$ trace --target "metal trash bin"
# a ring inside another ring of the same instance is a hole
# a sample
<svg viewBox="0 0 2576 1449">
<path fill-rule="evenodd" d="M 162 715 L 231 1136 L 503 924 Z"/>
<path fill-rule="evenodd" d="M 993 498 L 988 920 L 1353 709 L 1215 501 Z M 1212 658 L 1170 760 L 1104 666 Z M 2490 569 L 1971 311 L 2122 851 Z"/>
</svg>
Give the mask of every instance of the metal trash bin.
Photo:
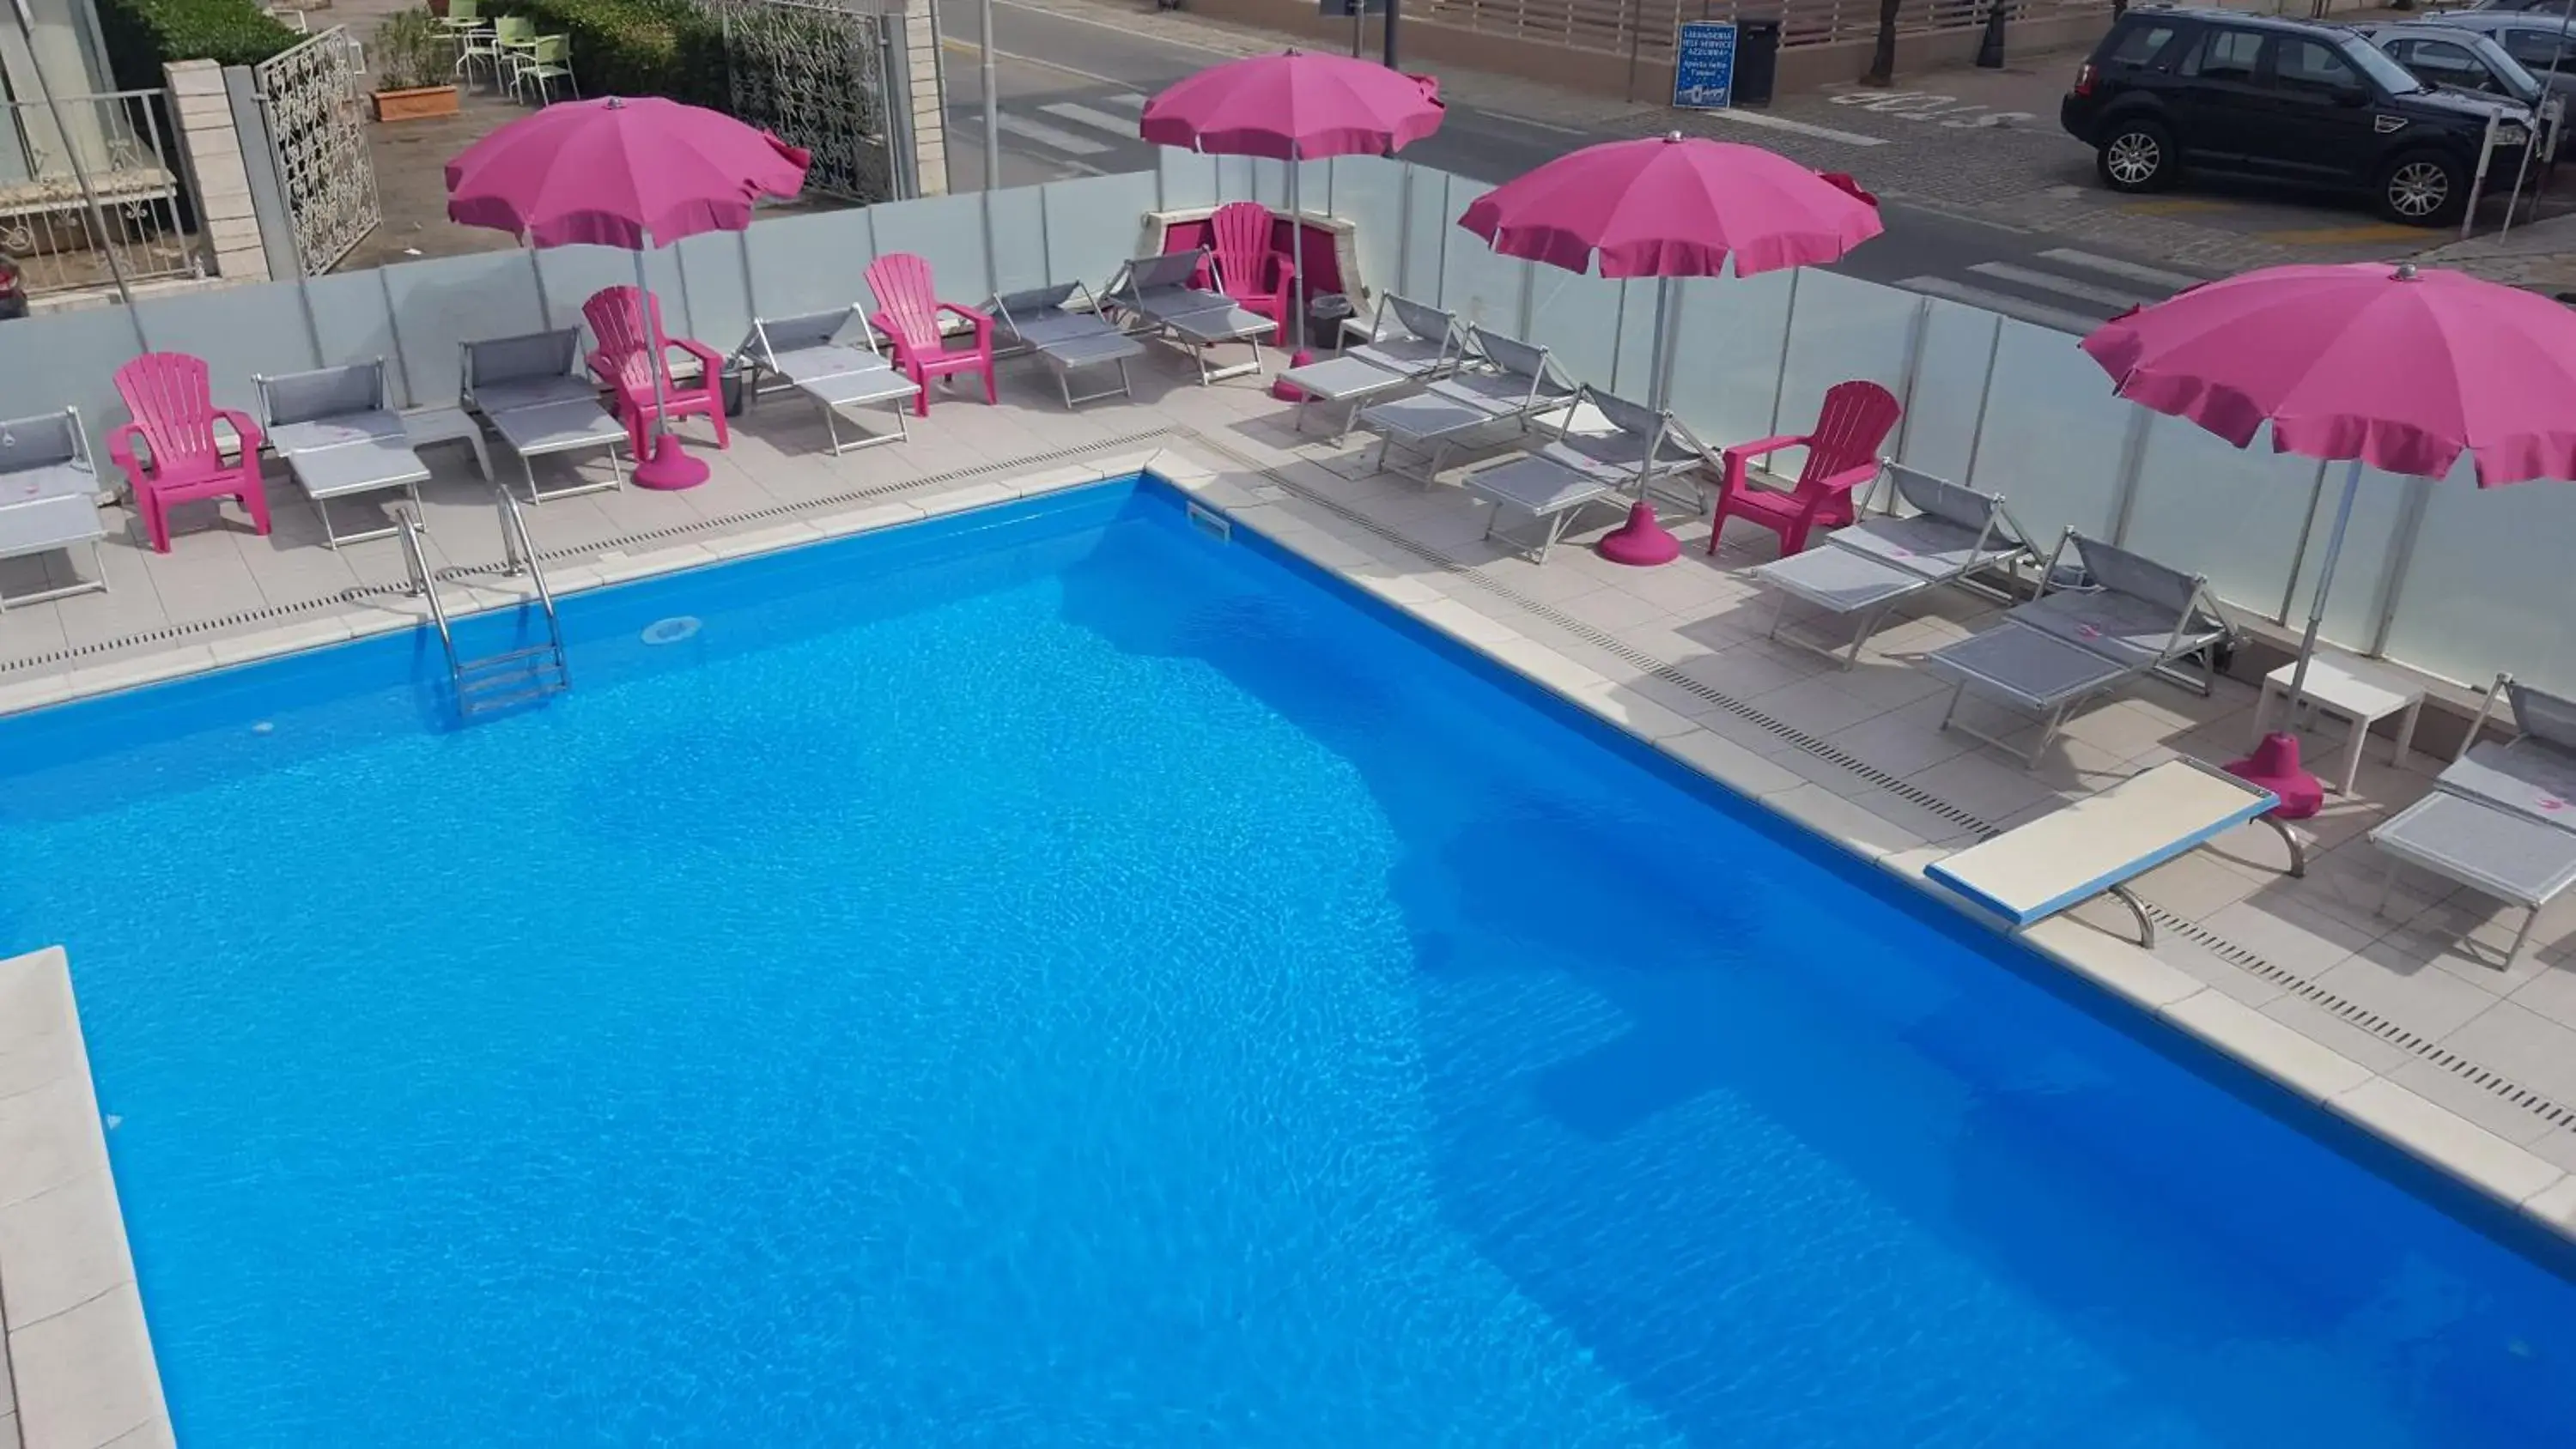
<svg viewBox="0 0 2576 1449">
<path fill-rule="evenodd" d="M 720 402 L 724 415 L 729 419 L 743 417 L 745 402 L 744 373 L 739 363 L 729 361 L 721 370 L 718 378 Z"/>
<path fill-rule="evenodd" d="M 1736 105 L 1768 105 L 1773 99 L 1783 24 L 1776 18 L 1749 18 L 1738 21 L 1738 38 L 1733 81 L 1732 103 Z"/>
</svg>

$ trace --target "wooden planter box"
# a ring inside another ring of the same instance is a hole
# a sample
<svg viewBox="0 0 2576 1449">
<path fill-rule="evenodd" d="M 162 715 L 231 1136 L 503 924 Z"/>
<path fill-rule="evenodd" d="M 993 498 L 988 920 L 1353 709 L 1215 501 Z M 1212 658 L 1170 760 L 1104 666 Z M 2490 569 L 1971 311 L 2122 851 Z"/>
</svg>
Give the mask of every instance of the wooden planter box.
<svg viewBox="0 0 2576 1449">
<path fill-rule="evenodd" d="M 390 122 L 456 115 L 459 108 L 458 89 L 451 85 L 413 89 L 372 92 L 372 98 L 377 121 Z"/>
</svg>

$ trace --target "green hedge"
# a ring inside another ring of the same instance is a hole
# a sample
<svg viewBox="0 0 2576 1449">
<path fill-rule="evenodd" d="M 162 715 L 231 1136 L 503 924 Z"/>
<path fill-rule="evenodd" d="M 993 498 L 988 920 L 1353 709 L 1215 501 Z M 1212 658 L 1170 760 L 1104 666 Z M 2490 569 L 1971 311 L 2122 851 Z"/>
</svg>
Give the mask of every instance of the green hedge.
<svg viewBox="0 0 2576 1449">
<path fill-rule="evenodd" d="M 175 60 L 208 59 L 227 65 L 250 65 L 268 59 L 304 38 L 256 7 L 252 0 L 99 0 L 98 14 L 116 84 L 122 89 L 158 89 L 166 84 L 162 66 Z"/>
<path fill-rule="evenodd" d="M 562 34 L 569 37 L 573 68 L 583 96 L 654 95 L 718 109 L 728 107 L 729 93 L 721 21 L 686 0 L 516 0 L 505 12 L 535 19 L 540 34 Z"/>
</svg>

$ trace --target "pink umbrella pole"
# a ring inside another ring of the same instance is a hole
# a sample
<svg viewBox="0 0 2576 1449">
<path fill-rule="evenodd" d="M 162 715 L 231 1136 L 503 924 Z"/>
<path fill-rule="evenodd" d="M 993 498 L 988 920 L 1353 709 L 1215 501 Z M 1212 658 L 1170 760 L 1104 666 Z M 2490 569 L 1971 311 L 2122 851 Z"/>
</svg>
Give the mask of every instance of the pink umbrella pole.
<svg viewBox="0 0 2576 1449">
<path fill-rule="evenodd" d="M 1626 522 L 1599 541 L 1596 551 L 1610 562 L 1634 566 L 1655 566 L 1673 561 L 1681 553 L 1678 539 L 1660 524 L 1648 493 L 1649 482 L 1641 472 L 1637 499 Z M 1669 388 L 1669 358 L 1668 317 L 1675 278 L 1659 277 L 1651 347 L 1649 407 L 1660 413 L 1666 405 Z"/>
<path fill-rule="evenodd" d="M 640 246 L 633 252 L 639 305 L 643 315 L 647 353 L 646 361 L 654 395 L 654 424 L 646 455 L 637 460 L 633 478 L 639 487 L 663 491 L 683 490 L 703 484 L 711 474 L 707 464 L 686 452 L 681 439 L 670 432 L 662 376 L 664 364 L 664 340 L 658 328 L 657 307 L 648 284 L 644 259 L 651 238 L 647 231 L 639 238 Z M 718 385 L 718 379 L 708 378 L 705 383 L 712 389 Z"/>
<path fill-rule="evenodd" d="M 2301 707 L 2305 703 L 2304 684 L 2318 644 L 2323 614 L 2359 489 L 2362 460 L 2356 457 L 2350 464 L 2322 563 L 2290 688 L 2286 728 L 2267 734 L 2251 756 L 2224 766 L 2231 773 L 2272 790 L 2283 802 L 2278 813 L 2289 820 L 2311 817 L 2323 806 L 2323 783 L 2304 769 L 2296 730 Z"/>
</svg>

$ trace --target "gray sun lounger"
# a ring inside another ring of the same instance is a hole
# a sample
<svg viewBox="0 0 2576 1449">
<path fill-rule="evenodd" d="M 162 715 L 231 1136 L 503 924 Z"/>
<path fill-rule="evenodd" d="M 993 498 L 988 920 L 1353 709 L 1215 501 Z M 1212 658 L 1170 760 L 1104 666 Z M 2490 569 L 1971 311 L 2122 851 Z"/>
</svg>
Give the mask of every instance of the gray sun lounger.
<svg viewBox="0 0 2576 1449">
<path fill-rule="evenodd" d="M 2539 911 L 2576 882 L 2576 702 L 2499 677 L 2465 738 L 2461 754 L 2438 776 L 2434 791 L 2371 831 L 2367 838 L 2392 859 L 2378 908 L 2384 912 L 2401 864 L 2412 864 L 2442 878 L 2523 908 L 2527 916 L 2503 964 L 2509 968 L 2527 946 Z M 2480 735 L 2500 696 L 2509 702 L 2519 734 L 2511 742 L 2480 741 Z"/>
<path fill-rule="evenodd" d="M 1975 492 L 1889 460 L 1883 464 L 1897 501 L 1914 511 L 1910 515 L 1867 518 L 1833 532 L 1804 551 L 1756 567 L 1751 577 L 1783 594 L 1769 638 L 1826 655 L 1848 670 L 1891 610 L 1906 601 L 1944 587 L 1979 588 L 1978 576 L 2000 572 L 2010 579 L 2033 554 L 2024 534 L 2009 516 L 2001 495 Z M 1792 606 L 1797 604 L 1850 621 L 1848 642 L 1822 643 L 1785 628 Z M 2005 588 L 1985 588 L 1993 596 L 2010 597 Z"/>
<path fill-rule="evenodd" d="M 107 530 L 96 503 L 100 488 L 77 411 L 67 408 L 57 412 L 0 421 L 0 558 L 18 558 L 70 550 L 85 542 L 91 549 L 94 578 L 0 599 L 0 611 L 10 603 L 36 603 L 109 588 L 100 546 Z"/>
<path fill-rule="evenodd" d="M 2011 746 L 1957 720 L 1960 702 L 1971 692 L 2042 717 L 2038 740 L 2022 757 L 2026 766 L 2034 766 L 2075 704 L 2139 676 L 2158 674 L 2207 695 L 2215 687 L 2216 651 L 2236 634 L 2202 576 L 2186 574 L 2068 529 L 2049 559 L 2036 598 L 2009 611 L 1997 627 L 1942 647 L 1926 657 L 1927 668 L 1955 685 L 1952 700 L 1940 726 L 2010 750 Z M 2092 584 L 2084 588 L 2049 588 L 2070 548 Z M 2180 667 L 2195 657 L 2202 662 L 2197 678 Z"/>
<path fill-rule="evenodd" d="M 1381 438 L 1376 467 L 1390 471 L 1396 449 L 1421 458 L 1421 472 L 1405 474 L 1427 483 L 1435 478 L 1451 452 L 1505 428 L 1525 432 L 1533 422 L 1571 408 L 1579 388 L 1557 369 L 1549 349 L 1470 325 L 1464 339 L 1465 359 L 1453 375 L 1433 382 L 1422 393 L 1362 407 L 1357 422 Z"/>
<path fill-rule="evenodd" d="M 601 405 L 599 389 L 580 372 L 579 330 L 570 328 L 462 343 L 462 407 L 488 425 L 520 460 L 532 503 L 621 487 L 625 479 L 618 452 L 631 446 L 625 427 Z M 608 455 L 612 478 L 545 491 L 540 489 L 532 466 L 535 457 L 595 451 Z"/>
<path fill-rule="evenodd" d="M 1115 397 L 1133 398 L 1128 362 L 1143 354 L 1143 346 L 1108 319 L 1096 297 L 1080 281 L 996 295 L 988 309 L 995 318 L 997 338 L 1006 347 L 1035 354 L 1057 381 L 1068 411 L 1083 403 Z M 1119 384 L 1077 396 L 1071 391 L 1070 376 L 1076 371 L 1114 366 Z"/>
<path fill-rule="evenodd" d="M 905 413 L 919 398 L 920 386 L 893 366 L 877 348 L 874 330 L 857 304 L 835 309 L 775 318 L 755 318 L 748 335 L 732 356 L 744 370 L 743 397 L 747 409 L 765 392 L 793 390 L 815 401 L 825 421 L 832 455 L 909 438 Z M 888 405 L 897 425 L 891 432 L 860 431 L 857 439 L 845 442 L 838 427 L 842 409 Z"/>
<path fill-rule="evenodd" d="M 1591 503 L 1631 500 L 1702 469 L 1718 467 L 1717 456 L 1672 416 L 1584 385 L 1556 423 L 1553 437 L 1534 452 L 1467 472 L 1462 479 L 1465 488 L 1493 505 L 1485 537 L 1493 538 L 1507 512 L 1525 515 L 1540 528 L 1537 542 L 1522 549 L 1540 562 L 1580 510 Z M 1597 417 L 1603 427 L 1574 429 Z"/>
<path fill-rule="evenodd" d="M 1464 334 L 1453 313 L 1391 293 L 1382 298 L 1367 341 L 1283 374 L 1301 392 L 1292 420 L 1292 431 L 1301 431 L 1307 405 L 1314 403 L 1343 407 L 1342 423 L 1333 436 L 1338 443 L 1356 423 L 1361 407 L 1388 394 L 1434 381 L 1455 372 L 1463 356 Z"/>
<path fill-rule="evenodd" d="M 389 406 L 385 360 L 277 375 L 254 376 L 259 413 L 268 444 L 284 462 L 321 517 L 328 547 L 392 536 L 400 531 L 400 523 L 342 535 L 332 528 L 330 503 L 398 490 L 411 500 L 416 518 L 420 513 L 418 485 L 432 476 L 410 442 L 402 417 Z"/>
<path fill-rule="evenodd" d="M 1274 321 L 1245 309 L 1223 294 L 1194 287 L 1193 279 L 1210 254 L 1204 249 L 1132 259 L 1122 268 L 1104 300 L 1111 309 L 1146 332 L 1170 337 L 1191 354 L 1203 384 L 1262 370 L 1261 339 L 1277 330 Z M 1212 346 L 1235 342 L 1249 343 L 1253 354 L 1247 363 L 1211 369 L 1206 356 Z"/>
</svg>

